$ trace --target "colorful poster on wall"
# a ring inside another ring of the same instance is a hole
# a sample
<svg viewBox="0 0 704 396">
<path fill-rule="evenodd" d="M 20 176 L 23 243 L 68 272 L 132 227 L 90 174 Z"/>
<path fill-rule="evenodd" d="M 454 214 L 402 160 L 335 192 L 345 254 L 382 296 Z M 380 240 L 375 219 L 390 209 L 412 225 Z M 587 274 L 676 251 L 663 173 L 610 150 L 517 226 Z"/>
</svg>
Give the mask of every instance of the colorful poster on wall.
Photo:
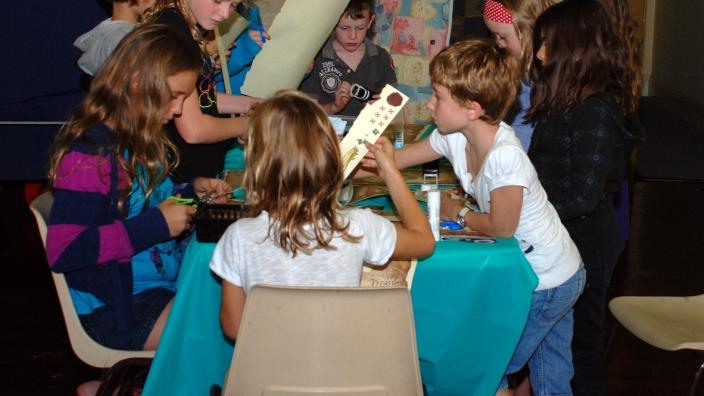
<svg viewBox="0 0 704 396">
<path fill-rule="evenodd" d="M 410 98 L 404 110 L 405 121 L 409 123 L 430 122 L 430 116 L 426 106 L 432 92 L 428 75 L 430 60 L 441 50 L 447 46 L 450 31 L 453 0 L 377 0 L 375 29 L 376 33 L 373 41 L 389 51 L 395 63 L 398 80 L 398 89 Z"/>
</svg>

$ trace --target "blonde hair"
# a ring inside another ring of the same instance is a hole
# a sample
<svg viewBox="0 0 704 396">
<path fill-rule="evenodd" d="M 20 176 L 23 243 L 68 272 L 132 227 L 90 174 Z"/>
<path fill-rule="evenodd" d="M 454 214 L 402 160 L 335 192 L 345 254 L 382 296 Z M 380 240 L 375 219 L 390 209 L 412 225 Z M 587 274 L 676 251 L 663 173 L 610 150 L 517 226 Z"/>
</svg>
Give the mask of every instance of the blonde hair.
<svg viewBox="0 0 704 396">
<path fill-rule="evenodd" d="M 204 35 L 202 30 L 199 28 L 188 4 L 194 0 L 156 0 L 154 6 L 147 10 L 143 18 L 144 23 L 149 23 L 154 21 L 165 10 L 169 8 L 175 9 L 185 19 L 192 37 L 195 40 L 204 56 L 209 56 L 208 51 L 206 47 L 207 41 L 211 39 L 209 30 L 208 34 Z M 255 0 L 242 0 L 240 4 L 244 7 L 248 7 L 252 5 Z"/>
<path fill-rule="evenodd" d="M 461 105 L 466 105 L 471 101 L 476 101 L 481 105 L 485 113 L 479 118 L 490 124 L 498 124 L 505 116 L 515 101 L 520 89 L 520 73 L 516 59 L 505 49 L 500 48 L 493 41 L 486 39 L 459 41 L 442 50 L 430 63 L 430 76 L 432 83 L 446 87 L 454 99 Z"/>
<path fill-rule="evenodd" d="M 298 251 L 308 253 L 317 248 L 331 248 L 332 237 L 339 234 L 344 240 L 355 241 L 359 240 L 347 232 L 348 225 L 338 215 L 338 196 L 343 180 L 343 168 L 337 137 L 327 115 L 317 102 L 297 91 L 283 91 L 255 107 L 250 115 L 244 184 L 248 192 L 248 202 L 252 216 L 257 216 L 263 211 L 267 211 L 270 217 L 269 234 L 282 249 L 295 257 Z"/>
<path fill-rule="evenodd" d="M 198 72 L 200 65 L 200 60 L 180 33 L 168 26 L 159 24 L 137 27 L 123 39 L 107 61 L 92 80 L 88 94 L 74 111 L 55 139 L 50 158 L 48 175 L 51 182 L 55 182 L 58 164 L 73 144 L 92 128 L 109 121 L 114 123 L 113 134 L 115 138 L 114 155 L 118 156 L 118 165 L 128 174 L 130 182 L 136 178 L 141 185 L 147 200 L 156 186 L 164 180 L 178 161 L 177 151 L 164 132 L 163 117 L 171 98 L 167 77 L 186 71 Z M 118 208 L 122 209 L 130 188 L 120 192 Z M 127 160 L 123 156 L 124 152 L 129 154 Z"/>
<path fill-rule="evenodd" d="M 149 23 L 154 22 L 163 11 L 169 8 L 175 9 L 185 19 L 192 37 L 195 40 L 204 56 L 208 54 L 206 47 L 207 41 L 207 36 L 203 35 L 197 24 L 188 4 L 191 0 L 156 0 L 155 5 L 145 12 L 143 19 L 144 23 Z"/>
<path fill-rule="evenodd" d="M 533 28 L 536 20 L 546 9 L 562 0 L 496 0 L 504 5 L 510 12 L 512 16 L 514 29 L 521 46 L 520 65 L 521 74 L 526 74 L 530 68 L 534 59 L 533 52 Z"/>
</svg>

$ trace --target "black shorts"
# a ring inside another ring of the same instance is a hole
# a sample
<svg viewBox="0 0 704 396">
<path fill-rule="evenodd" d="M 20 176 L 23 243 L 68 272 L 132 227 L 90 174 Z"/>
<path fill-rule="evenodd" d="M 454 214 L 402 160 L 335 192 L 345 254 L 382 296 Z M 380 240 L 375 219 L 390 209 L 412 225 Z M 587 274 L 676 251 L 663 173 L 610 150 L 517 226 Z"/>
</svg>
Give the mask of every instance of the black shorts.
<svg viewBox="0 0 704 396">
<path fill-rule="evenodd" d="M 147 339 L 159 317 L 168 303 L 174 297 L 174 292 L 163 288 L 154 288 L 142 292 L 133 296 L 133 306 L 134 322 L 132 328 L 122 331 L 117 331 L 118 320 L 116 312 L 107 306 L 103 306 L 86 315 L 79 315 L 80 322 L 87 333 L 98 343 L 110 348 L 124 350 L 142 350 Z"/>
</svg>

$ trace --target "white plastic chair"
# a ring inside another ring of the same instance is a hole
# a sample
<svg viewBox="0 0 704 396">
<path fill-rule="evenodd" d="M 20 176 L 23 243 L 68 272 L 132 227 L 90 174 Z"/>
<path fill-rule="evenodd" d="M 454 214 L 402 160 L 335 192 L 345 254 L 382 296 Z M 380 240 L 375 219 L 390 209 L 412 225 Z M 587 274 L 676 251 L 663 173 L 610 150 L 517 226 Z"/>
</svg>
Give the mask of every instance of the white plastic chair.
<svg viewBox="0 0 704 396">
<path fill-rule="evenodd" d="M 672 351 L 686 349 L 696 351 L 704 351 L 704 294 L 695 296 L 683 297 L 648 296 L 623 296 L 612 299 L 609 304 L 610 310 L 619 323 L 644 342 L 661 349 Z M 695 374 L 695 376 L 688 395 L 693 396 L 697 394 L 697 389 L 704 370 L 704 362 Z"/>
<path fill-rule="evenodd" d="M 99 368 L 111 368 L 117 363 L 126 359 L 139 358 L 153 358 L 154 351 L 132 351 L 111 349 L 96 342 L 83 329 L 72 301 L 67 283 L 63 274 L 51 271 L 72 348 L 77 357 L 88 365 Z M 46 247 L 47 223 L 53 202 L 53 196 L 51 192 L 46 192 L 37 197 L 30 205 L 30 209 L 35 217 L 43 245 Z"/>
<path fill-rule="evenodd" d="M 267 286 L 257 285 L 248 295 L 231 366 L 222 395 L 301 396 L 403 396 L 422 395 L 417 348 L 410 296 L 407 288 L 319 288 Z"/>
</svg>

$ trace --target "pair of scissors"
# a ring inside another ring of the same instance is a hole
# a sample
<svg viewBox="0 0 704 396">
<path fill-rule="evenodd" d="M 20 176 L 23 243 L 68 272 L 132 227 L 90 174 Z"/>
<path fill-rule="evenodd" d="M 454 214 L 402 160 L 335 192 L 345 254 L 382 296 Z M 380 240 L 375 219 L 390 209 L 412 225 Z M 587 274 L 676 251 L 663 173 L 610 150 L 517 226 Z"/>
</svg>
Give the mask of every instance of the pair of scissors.
<svg viewBox="0 0 704 396">
<path fill-rule="evenodd" d="M 232 194 L 233 190 L 231 190 L 218 194 L 214 193 L 205 193 L 202 197 L 197 200 L 196 205 L 196 211 L 192 217 L 193 222 L 200 218 L 203 214 L 205 212 L 205 208 L 211 204 L 214 200 L 222 197 L 227 196 Z"/>
</svg>

